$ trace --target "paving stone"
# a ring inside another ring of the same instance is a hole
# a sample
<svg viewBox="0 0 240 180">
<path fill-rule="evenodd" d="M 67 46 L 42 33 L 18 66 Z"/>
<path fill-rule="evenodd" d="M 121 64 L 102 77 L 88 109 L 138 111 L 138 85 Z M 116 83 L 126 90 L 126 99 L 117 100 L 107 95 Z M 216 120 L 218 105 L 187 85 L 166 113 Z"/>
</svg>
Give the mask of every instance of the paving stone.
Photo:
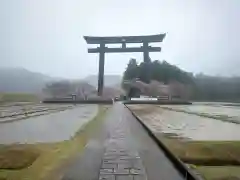
<svg viewBox="0 0 240 180">
<path fill-rule="evenodd" d="M 119 163 L 117 168 L 122 169 L 128 169 L 133 168 L 132 163 L 128 162 L 129 163 Z"/>
<path fill-rule="evenodd" d="M 127 163 L 130 161 L 126 160 L 122 160 L 124 159 L 120 160 L 119 159 L 117 160 L 107 160 L 103 159 L 103 163 L 117 164 L 123 163 Z"/>
<path fill-rule="evenodd" d="M 107 155 L 109 156 L 104 156 L 103 159 L 106 160 L 115 160 L 120 159 L 120 156 L 116 155 Z"/>
<path fill-rule="evenodd" d="M 136 175 L 143 175 L 144 174 L 144 170 L 142 169 L 130 169 L 130 173 Z"/>
<path fill-rule="evenodd" d="M 100 171 L 100 175 L 105 174 L 103 175 L 115 175 L 115 180 L 134 180 L 134 175 L 140 175 L 144 174 L 144 169 L 139 156 L 138 152 L 133 149 L 129 149 L 128 138 L 127 140 L 127 135 L 129 135 L 129 131 L 125 130 L 129 127 L 125 127 L 126 124 L 123 119 L 118 119 L 117 123 L 115 125 L 110 132 L 110 137 L 105 145 L 106 149 L 104 155 L 102 159 L 102 168 Z M 144 180 L 141 178 L 145 176 L 138 176 L 139 180 Z M 108 177 L 112 178 L 112 176 Z"/>
<path fill-rule="evenodd" d="M 120 155 L 119 160 L 131 160 L 136 158 L 137 157 L 129 156 L 121 156 Z"/>
<path fill-rule="evenodd" d="M 120 153 L 125 153 L 127 154 L 131 151 L 125 150 L 119 150 Z"/>
<path fill-rule="evenodd" d="M 133 180 L 147 180 L 147 177 L 143 175 L 134 175 L 133 178 Z"/>
<path fill-rule="evenodd" d="M 126 148 L 114 147 L 107 147 L 106 152 L 114 152 L 118 151 L 118 152 L 122 151 L 126 151 Z"/>
<path fill-rule="evenodd" d="M 107 148 L 106 151 L 106 153 L 116 153 L 117 151 L 117 149 L 113 149 Z"/>
<path fill-rule="evenodd" d="M 117 152 L 107 152 L 103 155 L 106 156 L 130 156 L 130 154 L 129 153 L 116 151 Z"/>
<path fill-rule="evenodd" d="M 128 154 L 132 156 L 139 157 L 139 154 L 136 152 L 130 151 Z"/>
<path fill-rule="evenodd" d="M 113 138 L 111 139 L 118 140 L 123 140 L 127 138 L 124 136 L 114 136 L 110 138 Z"/>
<path fill-rule="evenodd" d="M 132 161 L 133 168 L 138 169 L 143 169 L 143 165 L 140 159 L 136 159 Z"/>
<path fill-rule="evenodd" d="M 133 180 L 133 176 L 131 175 L 116 175 L 116 180 Z"/>
<path fill-rule="evenodd" d="M 129 169 L 123 169 L 125 168 L 121 169 L 117 168 L 119 169 L 114 169 L 114 174 L 121 174 L 119 175 L 124 174 L 129 174 L 130 175 Z"/>
<path fill-rule="evenodd" d="M 104 169 L 116 169 L 118 165 L 119 164 L 117 164 L 103 163 L 101 167 Z"/>
<path fill-rule="evenodd" d="M 99 180 L 116 180 L 115 177 L 115 175 L 100 175 L 99 178 Z"/>
<path fill-rule="evenodd" d="M 113 174 L 113 169 L 112 168 L 110 169 L 100 169 L 100 174 Z"/>
</svg>

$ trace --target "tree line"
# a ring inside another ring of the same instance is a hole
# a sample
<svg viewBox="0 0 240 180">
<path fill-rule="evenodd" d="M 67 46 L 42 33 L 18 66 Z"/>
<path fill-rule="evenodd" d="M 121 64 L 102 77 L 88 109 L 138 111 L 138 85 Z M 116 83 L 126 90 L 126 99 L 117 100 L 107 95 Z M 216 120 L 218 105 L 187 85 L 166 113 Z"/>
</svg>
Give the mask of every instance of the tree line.
<svg viewBox="0 0 240 180">
<path fill-rule="evenodd" d="M 191 87 L 191 91 L 189 91 L 191 99 L 201 101 L 240 101 L 240 77 L 226 77 L 210 76 L 202 74 L 203 73 L 194 75 L 193 73 L 185 71 L 176 66 L 171 64 L 166 61 L 161 61 L 157 60 L 147 63 L 143 62 L 139 64 L 137 63 L 136 59 L 130 59 L 126 69 L 123 75 L 123 82 L 127 80 L 138 79 L 141 81 L 146 82 L 148 79 L 157 81 L 168 85 L 171 81 L 175 81 L 185 85 L 188 87 Z M 126 90 L 124 83 L 122 83 L 122 87 Z"/>
</svg>

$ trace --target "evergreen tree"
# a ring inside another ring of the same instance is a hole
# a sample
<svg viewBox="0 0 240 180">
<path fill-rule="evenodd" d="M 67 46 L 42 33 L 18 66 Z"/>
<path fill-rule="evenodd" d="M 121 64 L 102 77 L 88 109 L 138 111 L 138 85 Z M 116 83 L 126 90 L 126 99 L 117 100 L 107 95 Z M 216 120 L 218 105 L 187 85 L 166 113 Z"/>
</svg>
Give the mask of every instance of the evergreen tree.
<svg viewBox="0 0 240 180">
<path fill-rule="evenodd" d="M 130 60 L 126 69 L 124 73 L 123 79 L 126 80 L 130 80 L 138 77 L 139 73 L 138 71 L 139 71 L 138 65 L 136 59 L 132 59 L 134 58 L 130 59 Z"/>
</svg>

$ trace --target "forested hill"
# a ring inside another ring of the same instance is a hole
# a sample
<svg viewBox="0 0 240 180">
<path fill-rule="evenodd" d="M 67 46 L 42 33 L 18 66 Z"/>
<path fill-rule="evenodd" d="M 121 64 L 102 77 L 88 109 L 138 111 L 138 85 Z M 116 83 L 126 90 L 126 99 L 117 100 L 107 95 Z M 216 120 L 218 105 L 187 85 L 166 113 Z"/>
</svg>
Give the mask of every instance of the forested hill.
<svg viewBox="0 0 240 180">
<path fill-rule="evenodd" d="M 160 61 L 156 60 L 150 63 L 150 68 L 148 71 L 150 71 L 150 79 L 152 80 L 156 80 L 160 82 L 164 82 L 166 84 L 171 80 L 175 80 L 179 82 L 190 84 L 193 83 L 193 74 L 191 73 L 186 72 L 182 70 L 176 66 L 172 65 L 165 61 Z M 139 64 L 138 65 L 136 59 L 130 59 L 127 68 L 124 73 L 123 78 L 125 80 L 133 79 L 134 78 L 138 78 L 144 82 L 147 75 L 147 72 L 146 67 L 145 69 L 146 64 L 143 62 Z"/>
<path fill-rule="evenodd" d="M 193 73 L 187 72 L 182 70 L 176 66 L 172 65 L 165 61 L 159 61 L 157 60 L 150 63 L 150 80 L 156 80 L 163 83 L 168 84 L 168 82 L 174 80 L 192 87 L 192 93 L 191 98 L 195 100 L 206 101 L 240 101 L 240 77 L 226 77 L 210 76 L 202 74 L 193 75 Z M 135 59 L 130 59 L 130 60 L 126 69 L 123 76 L 123 80 L 128 80 L 138 78 L 143 82 L 147 76 L 144 62 L 138 64 Z"/>
</svg>

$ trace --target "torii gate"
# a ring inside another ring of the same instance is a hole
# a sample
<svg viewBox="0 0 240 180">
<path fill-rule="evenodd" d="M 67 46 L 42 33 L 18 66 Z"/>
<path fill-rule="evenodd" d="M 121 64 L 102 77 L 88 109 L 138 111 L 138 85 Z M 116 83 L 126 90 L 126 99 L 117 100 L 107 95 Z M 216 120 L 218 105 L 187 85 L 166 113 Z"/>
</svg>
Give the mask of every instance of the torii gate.
<svg viewBox="0 0 240 180">
<path fill-rule="evenodd" d="M 99 53 L 99 62 L 98 83 L 98 96 L 101 96 L 102 94 L 104 83 L 104 69 L 105 57 L 105 53 L 120 53 L 139 52 L 143 52 L 144 62 L 146 63 L 150 63 L 149 52 L 159 52 L 161 51 L 161 47 L 153 47 L 149 46 L 149 42 L 150 43 L 162 42 L 166 35 L 167 34 L 157 34 L 159 35 L 139 36 L 120 36 L 106 37 L 102 37 L 84 36 L 85 41 L 86 40 L 87 44 L 95 44 L 100 45 L 100 47 L 94 48 L 88 48 L 88 53 Z M 140 47 L 127 47 L 126 44 L 128 43 L 140 43 L 144 44 Z M 106 47 L 106 44 L 122 44 L 122 47 L 118 48 L 110 48 Z M 149 77 L 148 75 L 147 79 L 150 80 Z M 148 71 L 148 65 L 146 71 Z"/>
</svg>

